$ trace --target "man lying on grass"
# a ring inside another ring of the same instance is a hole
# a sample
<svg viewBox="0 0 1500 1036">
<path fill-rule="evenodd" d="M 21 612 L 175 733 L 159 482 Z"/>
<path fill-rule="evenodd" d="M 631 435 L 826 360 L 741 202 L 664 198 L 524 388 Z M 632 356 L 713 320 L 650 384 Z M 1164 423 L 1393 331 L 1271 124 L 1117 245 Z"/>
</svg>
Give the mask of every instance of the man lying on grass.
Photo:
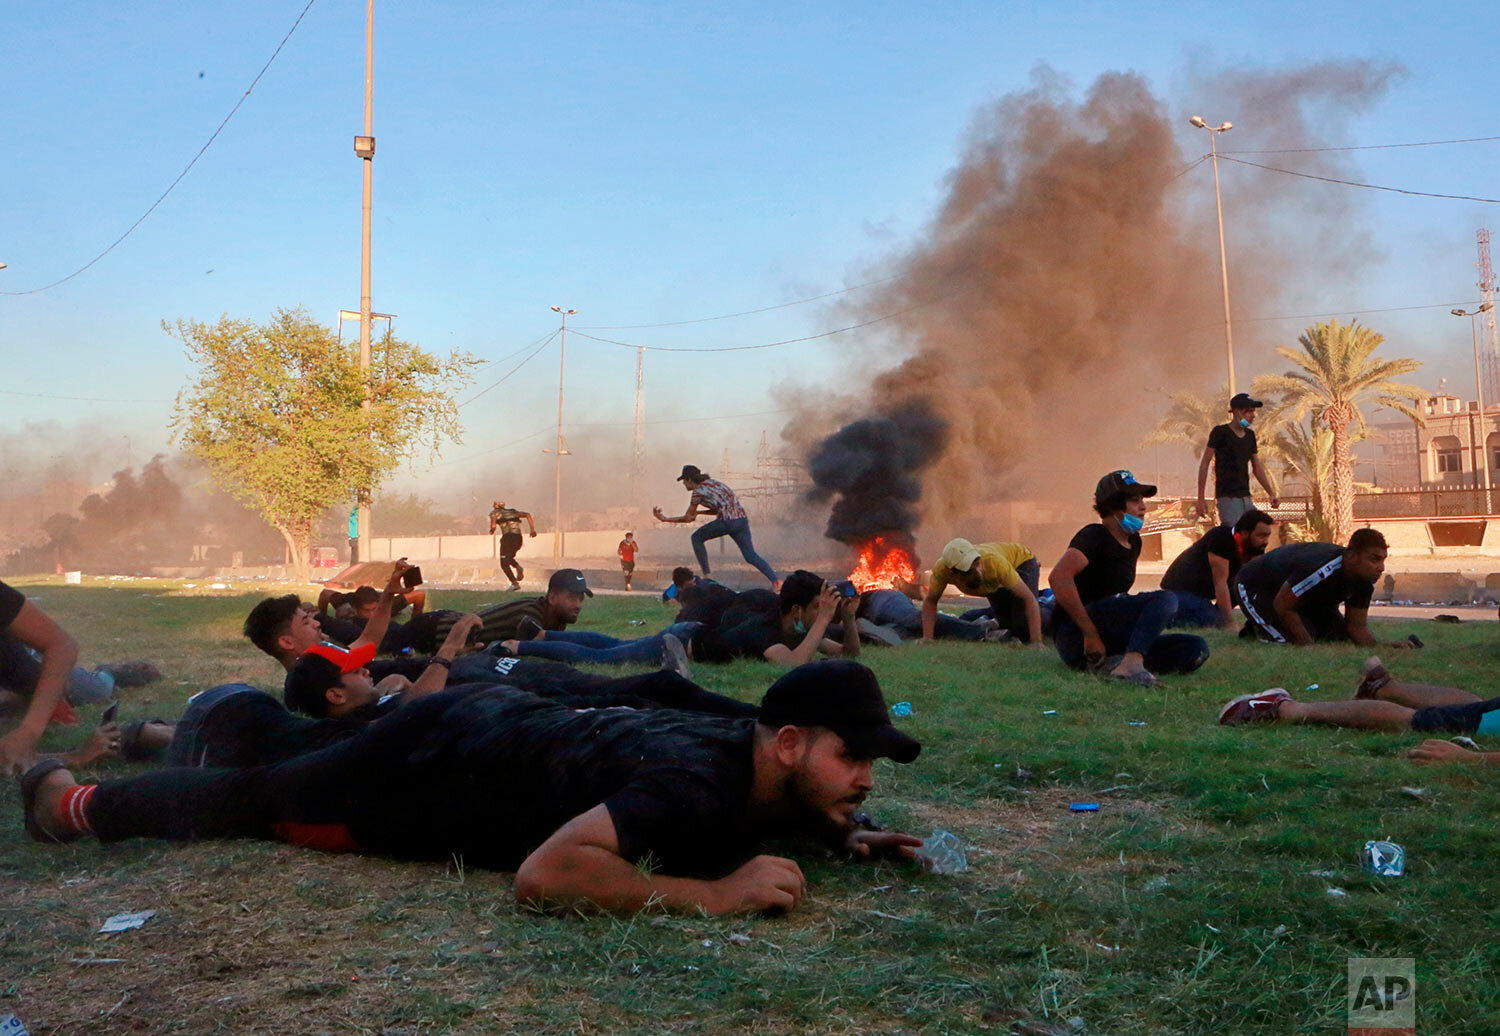
<svg viewBox="0 0 1500 1036">
<path fill-rule="evenodd" d="M 89 833 L 106 843 L 140 836 L 181 840 L 238 837 L 273 839 L 320 848 L 426 859 L 460 857 L 472 865 L 516 870 L 515 894 L 521 902 L 630 912 L 651 905 L 717 914 L 795 907 L 806 891 L 802 869 L 791 859 L 756 854 L 757 843 L 772 835 L 803 833 L 859 857 L 911 857 L 920 840 L 903 834 L 861 830 L 853 814 L 872 789 L 872 761 L 882 756 L 909 763 L 920 753 L 919 743 L 894 727 L 874 673 L 854 661 L 827 660 L 794 668 L 766 691 L 758 720 L 721 717 L 671 710 L 576 709 L 505 688 L 460 688 L 421 698 L 338 745 L 278 765 L 245 769 L 168 769 L 95 785 L 79 785 L 59 762 L 41 762 L 21 780 L 26 830 L 38 841 L 67 841 Z"/>
<path fill-rule="evenodd" d="M 1458 688 L 1401 681 L 1390 675 L 1377 656 L 1365 661 L 1353 698 L 1339 701 L 1307 702 L 1295 701 L 1285 689 L 1275 688 L 1234 698 L 1221 709 L 1218 723 L 1228 726 L 1261 723 L 1325 725 L 1350 729 L 1392 732 L 1408 731 L 1461 734 L 1500 734 L 1500 698 L 1484 699 Z M 1455 756 L 1465 751 L 1447 742 L 1424 742 L 1422 756 L 1414 749 L 1411 757 L 1420 761 L 1436 761 L 1438 755 Z M 1449 746 L 1438 751 L 1430 748 L 1434 743 Z"/>
</svg>

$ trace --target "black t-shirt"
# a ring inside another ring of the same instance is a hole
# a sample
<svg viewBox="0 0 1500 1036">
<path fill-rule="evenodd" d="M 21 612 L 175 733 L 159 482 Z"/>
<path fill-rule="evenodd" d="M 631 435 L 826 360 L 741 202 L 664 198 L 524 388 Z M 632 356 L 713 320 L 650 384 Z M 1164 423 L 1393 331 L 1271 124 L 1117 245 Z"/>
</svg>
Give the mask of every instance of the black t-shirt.
<svg viewBox="0 0 1500 1036">
<path fill-rule="evenodd" d="M 1311 542 L 1286 545 L 1250 561 L 1240 571 L 1238 580 L 1267 621 L 1274 622 L 1273 602 L 1282 585 L 1289 583 L 1298 600 L 1298 612 L 1320 624 L 1332 615 L 1341 604 L 1354 609 L 1368 609 L 1373 595 L 1373 584 L 1350 578 L 1342 570 L 1344 549 L 1336 544 Z"/>
<path fill-rule="evenodd" d="M 691 583 L 678 589 L 678 598 L 680 605 L 677 621 L 682 622 L 692 621 L 714 626 L 718 624 L 724 612 L 736 602 L 740 595 L 726 586 L 705 577 L 695 577 Z"/>
<path fill-rule="evenodd" d="M 1068 546 L 1083 553 L 1088 560 L 1088 564 L 1075 578 L 1075 584 L 1083 604 L 1087 605 L 1097 600 L 1129 591 L 1134 581 L 1137 561 L 1142 549 L 1141 537 L 1137 534 L 1130 534 L 1128 547 L 1122 546 L 1101 522 L 1086 526 L 1077 532 Z"/>
<path fill-rule="evenodd" d="M 1214 426 L 1210 434 L 1207 446 L 1215 451 L 1215 497 L 1241 497 L 1250 495 L 1250 460 L 1259 452 L 1254 429 L 1245 429 L 1243 437 L 1236 435 L 1229 424 Z"/>
<path fill-rule="evenodd" d="M 26 595 L 0 580 L 0 633 L 5 632 L 13 622 L 26 602 Z"/>
<path fill-rule="evenodd" d="M 1228 561 L 1231 599 L 1234 592 L 1234 579 L 1242 564 L 1232 527 L 1221 525 L 1213 528 L 1174 560 L 1162 578 L 1161 585 L 1163 589 L 1193 593 L 1212 601 L 1216 599 L 1209 554 L 1220 557 Z"/>
<path fill-rule="evenodd" d="M 770 590 L 755 589 L 739 593 L 733 603 L 723 610 L 716 625 L 700 632 L 693 640 L 695 652 L 702 661 L 721 662 L 736 658 L 763 659 L 766 649 L 773 645 L 786 643 L 782 628 L 779 596 Z"/>
<path fill-rule="evenodd" d="M 459 854 L 480 866 L 512 869 L 567 821 L 603 803 L 611 813 L 622 857 L 675 875 L 721 876 L 753 854 L 753 833 L 747 829 L 746 813 L 753 780 L 753 720 L 725 718 L 667 709 L 644 712 L 614 707 L 581 712 L 510 687 L 453 690 L 414 701 L 360 736 L 377 742 L 396 736 L 406 753 L 398 776 L 363 800 L 365 816 L 350 824 L 355 840 L 373 849 L 407 855 Z"/>
<path fill-rule="evenodd" d="M 440 609 L 420 614 L 403 623 L 391 621 L 379 647 L 381 654 L 400 655 L 404 650 L 423 655 L 434 654 L 453 625 L 464 613 L 453 610 Z M 325 637 L 345 645 L 351 644 L 362 635 L 367 624 L 365 619 L 342 619 L 319 612 L 315 618 Z"/>
</svg>

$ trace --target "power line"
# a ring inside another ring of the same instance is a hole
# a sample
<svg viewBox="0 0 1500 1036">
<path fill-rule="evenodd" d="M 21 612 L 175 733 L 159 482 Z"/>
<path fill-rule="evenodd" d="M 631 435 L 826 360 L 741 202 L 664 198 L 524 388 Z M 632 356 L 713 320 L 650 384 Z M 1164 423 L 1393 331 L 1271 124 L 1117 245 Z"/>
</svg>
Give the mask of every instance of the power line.
<svg viewBox="0 0 1500 1036">
<path fill-rule="evenodd" d="M 1477 303 L 1470 301 L 1446 303 L 1365 309 L 1351 309 L 1295 315 L 1277 316 L 1243 317 L 1237 318 L 1246 322 L 1290 320 L 1295 319 L 1311 319 L 1321 317 L 1411 311 L 1430 309 L 1451 309 L 1457 307 L 1466 307 Z"/>
<path fill-rule="evenodd" d="M 678 326 L 709 322 L 762 313 L 821 300 L 894 280 L 896 275 L 869 281 L 846 288 L 814 296 L 750 310 L 716 316 L 659 323 L 630 325 L 586 325 L 581 327 L 586 330 L 618 330 L 645 329 Z"/>
<path fill-rule="evenodd" d="M 1323 182 L 1407 195 L 1453 200 L 1464 200 L 1483 203 L 1500 204 L 1500 199 L 1427 192 L 1370 184 L 1278 168 L 1233 157 L 1220 153 L 1219 157 L 1223 160 L 1291 176 L 1315 180 Z"/>
<path fill-rule="evenodd" d="M 1166 182 L 1163 186 L 1167 186 L 1174 182 L 1209 158 L 1211 155 L 1205 154 L 1192 161 Z"/>
<path fill-rule="evenodd" d="M 553 329 L 537 339 L 507 355 L 491 360 L 483 360 L 478 366 L 487 366 L 504 362 L 509 359 L 535 347 L 557 333 L 557 329 Z"/>
<path fill-rule="evenodd" d="M 483 396 L 516 373 L 532 359 L 547 347 L 550 342 L 559 332 L 554 330 L 534 350 L 497 380 L 465 401 L 457 404 L 457 408 L 461 409 Z"/>
<path fill-rule="evenodd" d="M 1500 136 L 1481 137 L 1375 145 L 1339 146 L 1223 151 L 1219 156 L 1232 155 L 1309 153 L 1328 152 L 1342 152 L 1372 150 L 1397 149 L 1500 141 Z"/>
<path fill-rule="evenodd" d="M 129 236 L 155 211 L 195 165 L 217 138 L 246 100 L 294 33 L 316 0 L 309 0 L 270 57 L 233 107 L 198 152 L 167 188 L 129 228 L 103 250 L 78 269 L 56 281 L 40 287 L 21 291 L 3 291 L 0 295 L 19 296 L 42 292 L 65 283 L 87 270 L 111 252 Z"/>
<path fill-rule="evenodd" d="M 792 339 L 742 346 L 716 347 L 669 347 L 640 345 L 590 335 L 581 331 L 575 332 L 581 337 L 606 344 L 611 344 L 628 348 L 662 352 L 685 353 L 717 353 L 766 349 L 815 340 L 843 333 L 889 320 L 941 300 L 934 299 L 865 321 L 824 332 Z"/>
</svg>

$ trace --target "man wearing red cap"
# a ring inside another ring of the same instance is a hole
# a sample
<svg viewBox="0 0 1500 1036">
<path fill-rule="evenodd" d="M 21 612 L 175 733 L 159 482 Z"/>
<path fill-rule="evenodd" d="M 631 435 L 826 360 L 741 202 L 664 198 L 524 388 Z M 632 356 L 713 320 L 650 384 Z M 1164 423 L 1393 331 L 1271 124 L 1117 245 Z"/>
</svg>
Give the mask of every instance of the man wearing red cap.
<svg viewBox="0 0 1500 1036">
<path fill-rule="evenodd" d="M 167 769 L 96 785 L 79 785 L 57 762 L 38 764 L 21 782 L 26 829 L 39 841 L 66 841 L 91 833 L 106 843 L 140 836 L 181 840 L 235 837 L 274 839 L 331 850 L 366 851 L 407 858 L 445 859 L 455 854 L 479 866 L 517 870 L 515 893 L 520 901 L 564 908 L 589 907 L 631 913 L 655 903 L 678 911 L 720 914 L 794 908 L 805 894 L 806 881 L 794 860 L 756 853 L 762 839 L 800 833 L 859 856 L 912 857 L 919 839 L 877 829 L 855 814 L 872 788 L 871 762 L 879 756 L 910 763 L 921 749 L 917 741 L 894 727 L 874 673 L 854 661 L 832 660 L 799 666 L 768 689 L 757 720 L 669 710 L 594 709 L 581 711 L 509 688 L 460 688 L 421 698 L 336 746 L 279 764 L 249 769 Z"/>
</svg>

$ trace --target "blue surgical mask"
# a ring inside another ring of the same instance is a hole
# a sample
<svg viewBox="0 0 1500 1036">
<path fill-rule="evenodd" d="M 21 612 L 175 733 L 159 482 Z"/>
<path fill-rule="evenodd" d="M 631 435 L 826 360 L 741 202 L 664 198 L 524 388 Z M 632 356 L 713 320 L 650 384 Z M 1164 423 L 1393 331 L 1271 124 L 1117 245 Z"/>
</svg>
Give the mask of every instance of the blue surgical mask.
<svg viewBox="0 0 1500 1036">
<path fill-rule="evenodd" d="M 804 621 L 799 619 L 794 622 L 794 631 L 800 634 L 804 634 L 807 632 L 808 628 Z"/>
<path fill-rule="evenodd" d="M 1133 514 L 1124 513 L 1119 520 L 1121 527 L 1129 534 L 1135 534 L 1140 532 L 1144 525 L 1143 519 Z"/>
<path fill-rule="evenodd" d="M 1247 430 L 1251 428 L 1250 422 L 1246 419 L 1241 418 L 1238 422 L 1239 426 Z"/>
</svg>

